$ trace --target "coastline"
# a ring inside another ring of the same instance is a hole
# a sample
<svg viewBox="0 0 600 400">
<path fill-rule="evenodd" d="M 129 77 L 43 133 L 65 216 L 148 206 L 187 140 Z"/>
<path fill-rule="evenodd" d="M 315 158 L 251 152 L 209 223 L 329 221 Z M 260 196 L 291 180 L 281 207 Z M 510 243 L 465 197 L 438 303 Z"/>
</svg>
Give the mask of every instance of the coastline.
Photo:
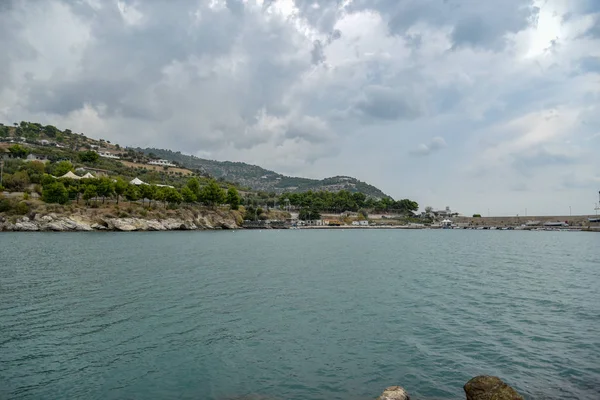
<svg viewBox="0 0 600 400">
<path fill-rule="evenodd" d="M 240 229 L 240 217 L 237 211 L 204 210 L 197 212 L 182 210 L 176 213 L 167 213 L 149 216 L 148 218 L 136 216 L 124 216 L 120 217 L 109 214 L 94 213 L 94 211 L 80 212 L 68 215 L 53 212 L 45 214 L 37 213 L 19 217 L 0 215 L 0 232 L 85 232 L 100 231 L 123 232 L 146 231 L 166 231 Z"/>
</svg>

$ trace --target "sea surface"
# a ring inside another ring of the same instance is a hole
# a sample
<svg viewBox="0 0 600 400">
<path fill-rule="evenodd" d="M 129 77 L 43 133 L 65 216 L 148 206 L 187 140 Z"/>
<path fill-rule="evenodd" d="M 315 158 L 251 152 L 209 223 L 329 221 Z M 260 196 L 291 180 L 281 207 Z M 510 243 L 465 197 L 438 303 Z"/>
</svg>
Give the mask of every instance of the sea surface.
<svg viewBox="0 0 600 400">
<path fill-rule="evenodd" d="M 105 233 L 0 233 L 0 399 L 231 399 L 251 395 L 266 399 L 362 400 L 375 398 L 386 386 L 403 385 L 415 399 L 465 399 L 461 386 L 476 374 L 498 375 L 529 399 L 600 399 L 600 234 L 578 232 L 344 230 L 290 230 L 280 231 Z"/>
</svg>

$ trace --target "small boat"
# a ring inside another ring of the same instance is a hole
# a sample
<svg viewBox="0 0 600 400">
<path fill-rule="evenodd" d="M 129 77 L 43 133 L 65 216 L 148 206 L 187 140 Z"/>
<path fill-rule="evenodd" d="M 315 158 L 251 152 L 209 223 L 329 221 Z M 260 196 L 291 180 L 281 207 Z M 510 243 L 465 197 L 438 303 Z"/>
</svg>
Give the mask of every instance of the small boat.
<svg viewBox="0 0 600 400">
<path fill-rule="evenodd" d="M 588 222 L 594 223 L 598 223 L 600 222 L 600 218 L 596 217 L 598 218 L 588 218 Z"/>
</svg>

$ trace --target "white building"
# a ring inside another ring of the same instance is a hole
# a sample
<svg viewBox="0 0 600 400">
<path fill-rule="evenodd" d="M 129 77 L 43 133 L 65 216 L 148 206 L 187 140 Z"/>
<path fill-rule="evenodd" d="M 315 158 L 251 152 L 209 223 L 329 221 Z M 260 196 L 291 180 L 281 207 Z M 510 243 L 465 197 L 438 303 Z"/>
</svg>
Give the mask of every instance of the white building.
<svg viewBox="0 0 600 400">
<path fill-rule="evenodd" d="M 369 221 L 367 220 L 363 220 L 359 221 L 353 221 L 352 224 L 354 226 L 367 226 L 369 225 Z"/>
<path fill-rule="evenodd" d="M 158 159 L 160 160 L 153 160 L 149 162 L 148 163 L 148 164 L 153 165 L 163 166 L 172 167 L 176 167 L 176 165 L 171 162 L 171 161 L 163 159 Z"/>
<path fill-rule="evenodd" d="M 106 151 L 98 150 L 97 153 L 100 157 L 112 159 L 120 159 L 120 157 L 112 153 Z"/>
</svg>

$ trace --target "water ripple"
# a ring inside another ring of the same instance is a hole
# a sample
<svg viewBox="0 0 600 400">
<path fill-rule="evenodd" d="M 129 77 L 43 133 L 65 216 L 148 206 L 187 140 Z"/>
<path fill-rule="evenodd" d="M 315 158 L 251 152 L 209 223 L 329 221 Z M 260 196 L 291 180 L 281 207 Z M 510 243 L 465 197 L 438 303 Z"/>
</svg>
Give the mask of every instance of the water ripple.
<svg viewBox="0 0 600 400">
<path fill-rule="evenodd" d="M 483 373 L 502 376 L 529 399 L 600 399 L 600 314 L 597 291 L 600 286 L 600 254 L 597 235 L 570 233 L 437 231 L 278 231 L 272 232 L 115 234 L 0 234 L 0 277 L 0 397 L 20 399 L 57 398 L 115 399 L 130 398 L 159 399 L 169 398 L 218 400 L 227 399 L 370 399 L 388 385 L 402 384 L 418 399 L 462 399 L 462 385 L 472 376 Z"/>
</svg>

